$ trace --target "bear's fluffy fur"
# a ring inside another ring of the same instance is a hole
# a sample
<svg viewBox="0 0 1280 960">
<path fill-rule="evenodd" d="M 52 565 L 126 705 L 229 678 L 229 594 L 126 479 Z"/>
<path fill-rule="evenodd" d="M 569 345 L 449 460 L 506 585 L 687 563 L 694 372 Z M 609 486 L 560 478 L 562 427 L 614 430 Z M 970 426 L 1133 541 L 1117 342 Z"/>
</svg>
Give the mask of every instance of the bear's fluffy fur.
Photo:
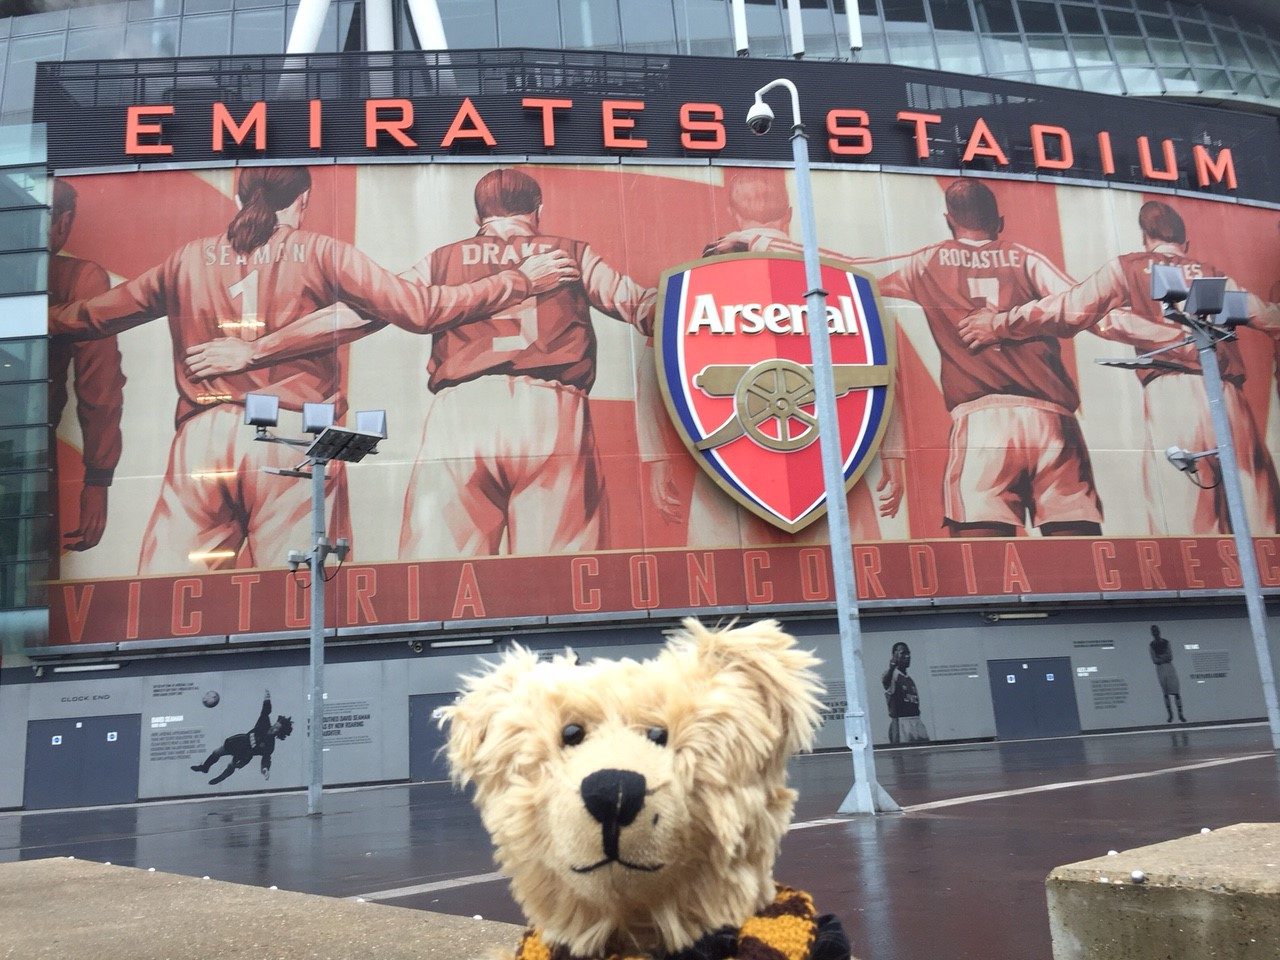
<svg viewBox="0 0 1280 960">
<path fill-rule="evenodd" d="M 569 655 L 542 662 L 530 651 L 516 647 L 487 672 L 466 679 L 463 695 L 444 715 L 449 727 L 447 754 L 456 781 L 475 784 L 475 800 L 518 903 L 548 943 L 565 946 L 574 956 L 671 952 L 687 948 L 702 935 L 725 926 L 737 927 L 774 898 L 773 865 L 793 811 L 795 793 L 786 784 L 786 762 L 792 754 L 810 746 L 818 722 L 820 686 L 813 656 L 796 648 L 795 640 L 772 621 L 714 631 L 688 619 L 655 658 L 644 662 L 595 660 L 578 666 Z M 586 810 L 580 788 L 586 776 L 605 769 L 631 771 L 645 777 L 644 807 L 618 838 L 619 861 L 580 873 L 603 859 L 602 825 Z M 565 745 L 563 730 L 572 723 L 586 731 L 579 745 Z M 667 744 L 659 745 L 651 727 L 667 731 Z"/>
</svg>

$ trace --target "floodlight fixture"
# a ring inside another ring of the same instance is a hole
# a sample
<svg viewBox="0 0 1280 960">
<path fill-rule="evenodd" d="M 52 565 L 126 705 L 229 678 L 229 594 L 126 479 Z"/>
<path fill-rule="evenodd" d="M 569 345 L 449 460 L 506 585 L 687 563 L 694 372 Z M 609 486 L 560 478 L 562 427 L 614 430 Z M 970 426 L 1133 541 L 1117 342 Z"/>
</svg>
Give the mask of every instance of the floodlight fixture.
<svg viewBox="0 0 1280 960">
<path fill-rule="evenodd" d="M 1151 299 L 1170 305 L 1185 300 L 1189 292 L 1185 278 L 1181 270 L 1176 266 L 1164 264 L 1153 264 L 1151 268 Z"/>
<path fill-rule="evenodd" d="M 384 437 L 378 435 L 336 426 L 330 426 L 321 433 L 306 451 L 306 457 L 315 462 L 327 462 L 336 460 L 346 462 L 358 462 L 371 453 L 375 453 L 377 445 Z"/>
<path fill-rule="evenodd" d="M 367 411 L 357 411 L 355 426 L 357 431 L 376 435 L 384 439 L 388 437 L 386 410 L 369 410 Z"/>
<path fill-rule="evenodd" d="M 1203 318 L 1217 315 L 1223 311 L 1227 281 L 1225 277 L 1203 277 L 1192 280 L 1184 309 L 1187 314 Z"/>
<path fill-rule="evenodd" d="M 1227 328 L 1232 328 L 1248 323 L 1250 317 L 1248 294 L 1243 291 L 1225 291 L 1222 311 L 1210 318 L 1214 324 Z"/>
<path fill-rule="evenodd" d="M 304 403 L 302 414 L 302 428 L 304 432 L 319 435 L 333 425 L 336 416 L 335 405 L 331 403 Z"/>
<path fill-rule="evenodd" d="M 244 421 L 246 425 L 255 427 L 258 437 L 265 437 L 267 428 L 277 426 L 279 419 L 279 397 L 269 394 L 251 394 L 245 395 L 245 414 Z"/>
</svg>

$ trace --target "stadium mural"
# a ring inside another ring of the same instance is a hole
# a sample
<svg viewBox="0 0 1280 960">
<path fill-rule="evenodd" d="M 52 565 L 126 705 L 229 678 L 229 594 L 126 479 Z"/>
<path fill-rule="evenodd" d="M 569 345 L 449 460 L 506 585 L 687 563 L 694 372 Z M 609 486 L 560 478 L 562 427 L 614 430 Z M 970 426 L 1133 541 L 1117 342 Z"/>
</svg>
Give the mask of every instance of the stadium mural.
<svg viewBox="0 0 1280 960">
<path fill-rule="evenodd" d="M 658 374 L 669 347 L 657 322 L 661 276 L 696 260 L 733 265 L 744 254 L 794 258 L 793 183 L 780 168 L 448 164 L 328 165 L 82 175 L 55 184 L 50 275 L 51 409 L 58 436 L 56 517 L 64 548 L 50 595 L 52 642 L 69 643 L 286 630 L 307 625 L 306 581 L 283 570 L 287 550 L 307 547 L 308 485 L 263 470 L 296 465 L 296 453 L 254 440 L 240 404 L 246 392 L 274 392 L 288 411 L 314 400 L 388 411 L 390 435 L 376 456 L 330 478 L 331 536 L 351 535 L 354 552 L 336 576 L 330 608 L 333 626 L 830 602 L 823 522 L 789 534 L 739 504 L 697 462 L 669 416 L 670 380 Z M 1189 276 L 1224 274 L 1253 294 L 1254 325 L 1221 355 L 1264 583 L 1280 585 L 1276 328 L 1280 214 L 1230 203 L 1042 182 L 816 170 L 819 234 L 830 269 L 864 280 L 863 309 L 880 317 L 885 343 L 882 396 L 881 446 L 849 493 L 860 594 L 872 600 L 1237 587 L 1238 569 L 1212 461 L 1190 479 L 1163 462 L 1167 446 L 1204 450 L 1214 445 L 1194 351 L 1174 346 L 1159 367 L 1136 375 L 1092 362 L 1175 344 L 1181 336 L 1147 298 L 1149 264 L 1178 263 Z M 793 366 L 809 362 L 802 315 L 745 295 L 709 310 L 671 314 L 687 338 L 738 343 L 751 330 L 788 342 Z M 792 382 L 784 417 L 754 409 L 753 430 L 717 439 L 727 459 L 733 445 L 818 447 L 803 435 L 813 404 Z M 828 329 L 846 332 L 857 283 L 833 298 Z"/>
</svg>

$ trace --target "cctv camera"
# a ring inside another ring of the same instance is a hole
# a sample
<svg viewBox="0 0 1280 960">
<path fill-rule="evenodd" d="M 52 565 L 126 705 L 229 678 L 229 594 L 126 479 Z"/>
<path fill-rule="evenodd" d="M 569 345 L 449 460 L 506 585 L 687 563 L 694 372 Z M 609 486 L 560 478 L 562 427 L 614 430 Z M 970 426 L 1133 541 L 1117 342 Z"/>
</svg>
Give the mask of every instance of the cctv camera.
<svg viewBox="0 0 1280 960">
<path fill-rule="evenodd" d="M 755 134 L 762 135 L 768 132 L 774 118 L 773 110 L 761 100 L 756 100 L 748 112 L 746 119 L 747 124 Z"/>
<path fill-rule="evenodd" d="M 423 650 L 423 643 L 419 640 L 411 640 L 408 645 L 412 652 L 419 655 Z"/>
</svg>

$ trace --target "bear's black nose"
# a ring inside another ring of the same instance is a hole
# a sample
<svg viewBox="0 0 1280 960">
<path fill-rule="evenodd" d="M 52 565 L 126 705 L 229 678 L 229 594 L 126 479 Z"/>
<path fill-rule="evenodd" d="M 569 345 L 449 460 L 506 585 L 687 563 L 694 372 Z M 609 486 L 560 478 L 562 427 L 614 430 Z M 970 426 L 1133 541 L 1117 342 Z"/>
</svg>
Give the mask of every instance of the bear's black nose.
<svg viewBox="0 0 1280 960">
<path fill-rule="evenodd" d="M 587 810 L 602 825 L 615 831 L 632 823 L 644 805 L 646 782 L 644 776 L 633 771 L 604 769 L 589 774 L 581 783 L 580 792 Z"/>
</svg>

